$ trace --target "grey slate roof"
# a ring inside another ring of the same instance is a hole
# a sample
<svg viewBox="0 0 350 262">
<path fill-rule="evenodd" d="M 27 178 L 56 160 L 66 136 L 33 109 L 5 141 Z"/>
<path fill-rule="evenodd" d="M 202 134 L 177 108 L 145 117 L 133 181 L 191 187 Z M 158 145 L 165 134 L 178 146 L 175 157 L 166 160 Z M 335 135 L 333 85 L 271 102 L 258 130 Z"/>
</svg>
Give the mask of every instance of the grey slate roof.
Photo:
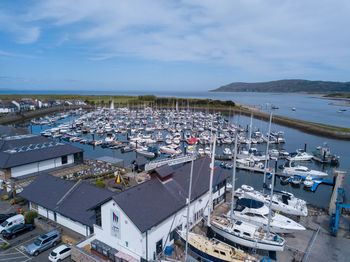
<svg viewBox="0 0 350 262">
<path fill-rule="evenodd" d="M 0 168 L 9 168 L 22 165 L 36 162 L 54 158 L 62 156 L 76 153 L 84 151 L 77 147 L 68 144 L 60 143 L 55 146 L 21 152 L 10 153 L 9 150 L 25 146 L 42 144 L 46 143 L 50 143 L 54 141 L 44 137 L 36 135 L 27 135 L 22 138 L 10 137 L 0 140 Z"/>
<path fill-rule="evenodd" d="M 163 183 L 156 177 L 139 185 L 113 196 L 113 199 L 133 222 L 142 233 L 163 221 L 184 207 L 186 203 L 186 198 L 188 195 L 191 162 L 181 167 L 174 170 L 173 174 L 171 179 Z M 209 169 L 210 158 L 203 158 L 194 161 L 194 167 L 191 200 L 197 199 L 206 193 L 209 189 L 210 167 Z M 230 175 L 227 170 L 217 168 L 214 171 L 213 185 L 221 182 Z"/>
<path fill-rule="evenodd" d="M 161 178 L 164 178 L 168 176 L 174 172 L 174 169 L 170 166 L 167 164 L 156 168 L 153 172 L 157 173 Z"/>
<path fill-rule="evenodd" d="M 48 209 L 56 212 L 80 223 L 91 227 L 95 222 L 94 211 L 90 210 L 91 207 L 112 197 L 116 193 L 85 182 L 81 182 L 74 187 L 75 183 L 68 181 L 46 174 L 42 174 L 37 178 L 20 193 L 21 197 L 35 203 Z"/>
<path fill-rule="evenodd" d="M 25 128 L 16 128 L 9 126 L 0 125 L 0 138 L 4 138 L 5 137 L 18 135 L 27 134 L 29 133 L 29 130 Z"/>
</svg>

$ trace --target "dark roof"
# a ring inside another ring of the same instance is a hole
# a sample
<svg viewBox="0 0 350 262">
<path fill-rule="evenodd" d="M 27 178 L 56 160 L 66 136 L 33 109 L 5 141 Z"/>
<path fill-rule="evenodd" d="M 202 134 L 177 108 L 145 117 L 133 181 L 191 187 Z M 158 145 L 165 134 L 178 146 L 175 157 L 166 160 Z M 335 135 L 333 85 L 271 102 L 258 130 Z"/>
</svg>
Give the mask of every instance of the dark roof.
<svg viewBox="0 0 350 262">
<path fill-rule="evenodd" d="M 60 214 L 85 225 L 92 226 L 95 222 L 94 211 L 89 209 L 93 206 L 109 198 L 116 193 L 85 182 L 78 182 L 76 183 L 68 181 L 46 174 L 42 174 L 37 178 L 20 193 L 21 197 Z"/>
<path fill-rule="evenodd" d="M 83 152 L 83 150 L 77 147 L 68 144 L 55 142 L 45 137 L 34 135 L 28 134 L 30 135 L 23 135 L 8 137 L 0 140 L 0 168 L 9 168 L 26 164 L 45 160 L 80 152 Z M 34 149 L 35 146 L 40 146 L 36 149 Z M 51 147 L 47 145 L 51 143 Z"/>
<path fill-rule="evenodd" d="M 113 196 L 114 200 L 139 229 L 142 233 L 165 220 L 167 218 L 178 211 L 185 206 L 188 195 L 191 163 L 188 163 L 179 168 L 173 170 L 172 178 L 163 183 L 156 177 L 153 178 L 139 185 Z M 191 200 L 197 199 L 206 193 L 209 189 L 210 167 L 209 169 L 210 158 L 203 158 L 194 161 Z M 227 170 L 217 167 L 214 171 L 213 185 L 222 181 L 227 178 L 229 174 Z"/>
<path fill-rule="evenodd" d="M 0 125 L 0 138 L 2 138 L 10 136 L 14 136 L 18 135 L 29 134 L 29 130 L 25 128 L 16 128 L 9 126 Z"/>
<path fill-rule="evenodd" d="M 145 157 L 141 156 L 140 156 L 138 157 L 133 161 L 132 162 L 132 163 L 137 165 L 139 166 L 144 165 L 149 162 L 147 160 Z"/>
<path fill-rule="evenodd" d="M 32 182 L 26 187 L 23 190 L 20 194 L 20 196 L 30 201 L 38 204 L 48 209 L 53 210 L 56 208 L 56 204 L 64 195 L 74 184 L 73 182 L 67 181 L 51 175 L 45 174 L 40 175 Z"/>
<path fill-rule="evenodd" d="M 155 169 L 153 172 L 157 173 L 159 177 L 164 178 L 170 175 L 174 172 L 174 169 L 167 164 L 162 166 L 161 166 Z"/>
</svg>

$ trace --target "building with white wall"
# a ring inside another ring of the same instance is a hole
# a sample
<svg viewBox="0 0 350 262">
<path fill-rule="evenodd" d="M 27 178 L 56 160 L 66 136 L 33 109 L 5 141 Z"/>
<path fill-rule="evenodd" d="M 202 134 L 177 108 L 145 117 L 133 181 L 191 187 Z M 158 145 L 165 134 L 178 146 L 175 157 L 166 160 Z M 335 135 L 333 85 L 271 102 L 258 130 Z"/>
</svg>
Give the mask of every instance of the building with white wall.
<svg viewBox="0 0 350 262">
<path fill-rule="evenodd" d="M 0 173 L 3 174 L 0 179 L 8 181 L 12 179 L 19 180 L 23 178 L 27 178 L 31 176 L 35 176 L 41 172 L 68 166 L 72 164 L 81 163 L 83 160 L 83 150 L 77 147 L 68 144 L 56 142 L 41 136 L 30 134 L 24 134 L 26 135 L 11 136 L 0 139 Z"/>
<path fill-rule="evenodd" d="M 47 174 L 41 174 L 29 185 L 20 193 L 21 197 L 28 200 L 30 209 L 38 212 L 38 214 L 70 229 L 84 236 L 88 236 L 93 233 L 93 226 L 95 223 L 95 212 L 89 209 L 93 206 L 102 201 L 111 197 L 114 193 L 108 190 L 99 187 L 89 183 L 80 181 L 76 183 L 69 181 Z"/>
<path fill-rule="evenodd" d="M 139 185 L 113 196 L 110 200 L 102 202 L 94 208 L 96 212 L 96 225 L 94 225 L 94 238 L 102 242 L 139 260 L 152 260 L 160 253 L 164 250 L 165 246 L 172 245 L 176 236 L 175 229 L 183 229 L 186 225 L 186 217 L 187 211 L 186 200 L 188 197 L 190 170 L 191 163 L 189 163 L 175 170 L 168 166 L 163 166 L 154 170 L 151 174 L 151 179 Z M 192 227 L 201 220 L 203 213 L 205 216 L 209 199 L 209 187 L 210 167 L 209 169 L 210 158 L 199 159 L 194 162 L 193 183 L 191 195 L 191 203 L 189 220 Z M 213 203 L 217 203 L 226 198 L 226 180 L 229 174 L 224 170 L 219 168 L 214 171 L 213 186 L 214 190 L 213 199 Z"/>
</svg>

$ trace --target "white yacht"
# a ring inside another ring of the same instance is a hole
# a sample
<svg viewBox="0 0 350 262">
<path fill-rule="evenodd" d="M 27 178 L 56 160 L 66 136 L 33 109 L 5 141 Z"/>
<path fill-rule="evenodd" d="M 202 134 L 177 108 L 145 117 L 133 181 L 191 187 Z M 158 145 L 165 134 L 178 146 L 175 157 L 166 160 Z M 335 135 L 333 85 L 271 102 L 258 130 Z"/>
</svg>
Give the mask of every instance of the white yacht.
<svg viewBox="0 0 350 262">
<path fill-rule="evenodd" d="M 116 137 L 115 136 L 114 134 L 110 133 L 108 133 L 105 139 L 105 142 L 109 143 L 114 141 Z"/>
<path fill-rule="evenodd" d="M 313 157 L 313 155 L 306 152 L 299 152 L 295 155 L 291 155 L 287 157 L 287 160 L 292 161 L 310 161 Z"/>
<path fill-rule="evenodd" d="M 283 191 L 278 191 L 274 190 L 274 195 L 273 193 L 271 208 L 273 210 L 282 212 L 286 214 L 301 216 L 307 216 L 308 212 L 306 204 L 306 201 L 303 200 L 296 197 L 291 193 Z M 263 202 L 267 205 L 269 205 L 270 199 L 270 194 L 263 195 L 261 192 L 257 191 L 252 187 L 247 185 L 243 185 L 235 191 L 235 195 L 241 197 L 249 198 Z"/>
<path fill-rule="evenodd" d="M 312 170 L 305 166 L 302 166 L 298 165 L 293 167 L 294 166 L 285 167 L 282 172 L 287 175 L 290 176 L 296 175 L 303 176 L 307 177 L 308 176 L 315 178 L 320 178 L 329 176 L 328 175 L 328 174 L 324 172 L 315 170 Z"/>
<path fill-rule="evenodd" d="M 230 219 L 217 216 L 211 216 L 211 229 L 217 234 L 225 238 L 226 239 L 243 246 L 265 250 L 272 251 L 283 251 L 285 242 L 285 240 L 279 236 L 273 233 L 269 233 L 261 227 L 245 222 L 238 220 L 234 220 L 230 221 Z"/>
<path fill-rule="evenodd" d="M 251 223 L 255 225 L 267 227 L 268 223 L 269 209 L 263 202 L 251 199 L 246 198 L 242 198 L 237 200 L 236 207 L 233 212 L 233 217 L 236 219 L 245 221 Z M 271 213 L 270 230 L 276 233 L 290 233 L 298 231 L 305 230 L 305 227 L 290 219 L 280 214 L 276 213 L 272 211 Z"/>
</svg>

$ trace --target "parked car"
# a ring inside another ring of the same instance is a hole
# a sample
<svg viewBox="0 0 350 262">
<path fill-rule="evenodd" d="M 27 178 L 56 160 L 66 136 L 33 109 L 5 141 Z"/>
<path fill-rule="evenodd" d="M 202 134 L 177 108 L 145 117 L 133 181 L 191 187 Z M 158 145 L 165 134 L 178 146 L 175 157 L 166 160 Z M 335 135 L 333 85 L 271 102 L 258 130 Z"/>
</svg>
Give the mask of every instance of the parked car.
<svg viewBox="0 0 350 262">
<path fill-rule="evenodd" d="M 2 223 L 9 218 L 17 214 L 15 213 L 12 213 L 8 214 L 0 214 L 0 223 Z"/>
<path fill-rule="evenodd" d="M 61 245 L 53 250 L 48 257 L 50 261 L 54 262 L 58 262 L 70 256 L 71 254 L 71 250 L 70 246 L 66 245 Z"/>
<path fill-rule="evenodd" d="M 29 255 L 33 255 L 36 256 L 41 252 L 46 250 L 52 247 L 57 245 L 60 241 L 60 235 L 58 231 L 57 230 L 53 230 L 43 235 L 38 238 L 31 244 L 26 247 L 26 251 Z"/>
<path fill-rule="evenodd" d="M 13 216 L 7 219 L 2 223 L 1 222 L 0 229 L 0 233 L 4 233 L 2 232 L 4 231 L 15 225 L 24 224 L 25 224 L 25 220 L 23 215 L 19 214 L 14 216 Z"/>
<path fill-rule="evenodd" d="M 15 225 L 7 229 L 2 233 L 3 237 L 7 239 L 14 238 L 19 235 L 32 230 L 36 227 L 32 224 L 17 224 L 19 225 Z"/>
</svg>

